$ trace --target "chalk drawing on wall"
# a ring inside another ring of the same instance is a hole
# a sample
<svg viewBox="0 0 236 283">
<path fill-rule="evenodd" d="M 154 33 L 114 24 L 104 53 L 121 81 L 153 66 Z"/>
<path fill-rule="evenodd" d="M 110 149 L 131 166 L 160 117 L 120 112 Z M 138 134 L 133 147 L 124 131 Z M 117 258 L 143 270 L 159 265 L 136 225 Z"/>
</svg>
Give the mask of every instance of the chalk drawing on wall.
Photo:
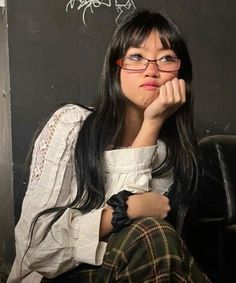
<svg viewBox="0 0 236 283">
<path fill-rule="evenodd" d="M 82 19 L 85 26 L 86 24 L 86 20 L 85 20 L 87 9 L 88 11 L 89 9 L 92 14 L 94 13 L 94 9 L 101 7 L 101 6 L 112 7 L 112 1 L 110 0 L 100 0 L 102 1 L 96 0 L 69 0 L 69 1 L 66 6 L 66 12 L 68 12 L 70 8 L 71 9 L 77 9 L 78 11 L 82 10 Z M 119 23 L 120 18 L 121 20 L 122 15 L 126 13 L 127 12 L 131 12 L 135 10 L 136 8 L 135 4 L 133 0 L 114 0 L 114 5 L 116 9 L 118 14 L 115 20 L 118 25 Z"/>
</svg>

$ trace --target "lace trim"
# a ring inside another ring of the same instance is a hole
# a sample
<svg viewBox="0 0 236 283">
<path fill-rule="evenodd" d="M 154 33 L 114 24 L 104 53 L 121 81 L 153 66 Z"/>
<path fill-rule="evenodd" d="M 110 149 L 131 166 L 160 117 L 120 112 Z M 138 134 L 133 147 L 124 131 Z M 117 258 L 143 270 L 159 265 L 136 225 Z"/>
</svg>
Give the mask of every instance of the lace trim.
<svg viewBox="0 0 236 283">
<path fill-rule="evenodd" d="M 62 116 L 67 112 L 75 108 L 75 106 L 68 106 L 60 109 L 53 115 L 46 125 L 44 129 L 41 133 L 41 135 L 38 141 L 34 152 L 33 155 L 31 171 L 29 183 L 27 191 L 30 192 L 34 191 L 41 176 L 44 165 L 46 155 L 48 151 L 49 147 L 54 135 L 56 128 L 61 117 Z"/>
</svg>

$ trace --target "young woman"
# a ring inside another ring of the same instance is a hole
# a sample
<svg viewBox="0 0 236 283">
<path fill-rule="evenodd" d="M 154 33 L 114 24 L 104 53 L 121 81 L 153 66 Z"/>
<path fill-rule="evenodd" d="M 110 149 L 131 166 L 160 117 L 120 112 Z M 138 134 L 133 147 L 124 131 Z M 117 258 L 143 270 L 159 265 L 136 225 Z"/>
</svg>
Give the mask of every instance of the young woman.
<svg viewBox="0 0 236 283">
<path fill-rule="evenodd" d="M 191 84 L 192 75 L 190 58 L 185 44 L 176 26 L 169 20 L 158 13 L 141 11 L 127 17 L 114 33 L 107 51 L 101 78 L 100 95 L 94 108 L 87 108 L 76 105 L 66 105 L 55 112 L 49 120 L 35 142 L 28 187 L 22 208 L 22 214 L 16 229 L 16 259 L 7 282 L 94 282 L 210 282 L 199 269 L 180 237 L 188 207 L 196 189 L 198 172 L 197 148 L 193 130 L 193 122 Z M 167 221 L 171 222 L 175 229 Z"/>
</svg>

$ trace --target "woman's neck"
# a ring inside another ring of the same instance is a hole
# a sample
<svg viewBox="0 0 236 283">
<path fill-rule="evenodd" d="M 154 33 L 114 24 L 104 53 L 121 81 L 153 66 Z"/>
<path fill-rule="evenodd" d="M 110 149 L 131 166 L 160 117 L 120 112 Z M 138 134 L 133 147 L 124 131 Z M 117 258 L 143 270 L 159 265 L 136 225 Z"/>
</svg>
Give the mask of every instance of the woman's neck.
<svg viewBox="0 0 236 283">
<path fill-rule="evenodd" d="M 126 108 L 125 125 L 124 123 L 123 127 L 120 140 L 120 146 L 124 147 L 128 147 L 132 145 L 140 130 L 143 122 L 143 111 L 137 111 L 137 109 L 134 110 L 133 108 L 127 107 Z"/>
</svg>

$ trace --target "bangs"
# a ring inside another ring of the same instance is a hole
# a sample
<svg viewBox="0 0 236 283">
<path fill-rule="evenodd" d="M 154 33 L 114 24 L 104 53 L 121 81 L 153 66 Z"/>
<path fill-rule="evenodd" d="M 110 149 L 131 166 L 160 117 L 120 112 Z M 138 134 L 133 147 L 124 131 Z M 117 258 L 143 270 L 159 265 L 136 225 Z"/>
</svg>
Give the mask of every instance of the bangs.
<svg viewBox="0 0 236 283">
<path fill-rule="evenodd" d="M 158 33 L 160 40 L 162 44 L 165 49 L 171 49 L 175 46 L 175 42 L 173 42 L 173 38 L 172 37 L 172 41 L 169 35 L 170 34 L 167 27 L 154 25 L 144 25 L 132 29 L 128 32 L 124 34 L 126 34 L 126 38 L 123 38 L 122 50 L 121 55 L 124 56 L 127 51 L 130 47 L 139 48 L 142 44 L 148 37 L 152 31 L 156 31 Z"/>
</svg>

